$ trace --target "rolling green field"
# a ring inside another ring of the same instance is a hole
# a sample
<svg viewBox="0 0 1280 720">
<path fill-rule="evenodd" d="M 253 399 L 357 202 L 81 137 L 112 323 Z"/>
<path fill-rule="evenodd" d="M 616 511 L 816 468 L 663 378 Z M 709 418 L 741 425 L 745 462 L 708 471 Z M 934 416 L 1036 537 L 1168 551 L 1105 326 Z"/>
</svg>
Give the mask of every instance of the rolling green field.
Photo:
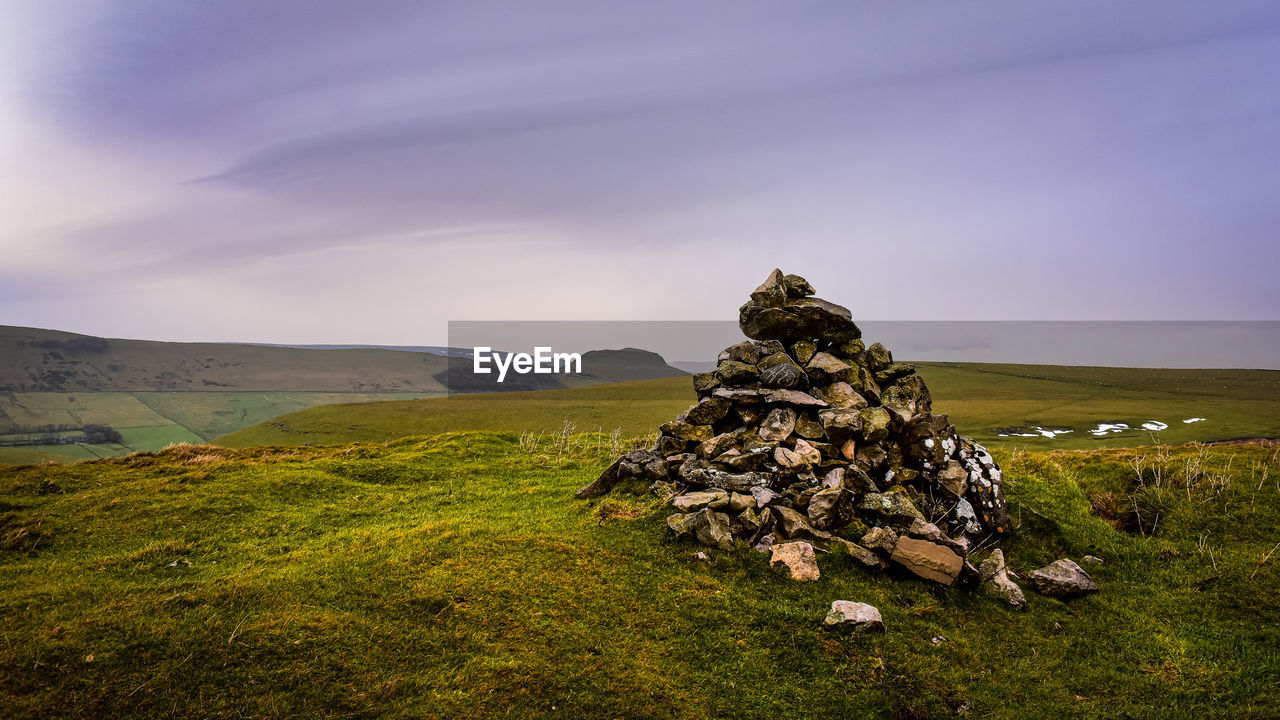
<svg viewBox="0 0 1280 720">
<path fill-rule="evenodd" d="M 766 557 L 743 547 L 698 561 L 697 547 L 672 541 L 653 499 L 621 496 L 590 503 L 572 500 L 572 491 L 602 471 L 616 451 L 605 436 L 579 436 L 532 446 L 511 433 L 453 433 L 375 444 L 240 450 L 196 445 L 77 465 L 11 468 L 0 474 L 0 706 L 10 718 L 182 717 L 675 718 L 884 717 L 1269 718 L 1280 712 L 1279 520 L 1280 466 L 1275 447 L 1143 449 L 1141 484 L 1132 466 L 1138 451 L 1000 452 L 1016 532 L 1005 547 L 1019 572 L 1063 556 L 1098 555 L 1106 564 L 1090 568 L 1102 592 L 1066 603 L 1029 594 L 1027 610 L 1017 612 L 981 595 L 898 576 L 872 575 L 841 555 L 821 556 L 822 580 L 802 585 L 769 572 Z M 847 636 L 822 629 L 821 619 L 836 598 L 879 606 L 888 630 L 882 635 Z M 1129 499 L 1163 514 L 1154 536 L 1124 529 Z"/>
<path fill-rule="evenodd" d="M 934 395 L 934 412 L 947 413 L 962 432 L 989 446 L 1016 446 L 1037 449 L 1074 449 L 1280 436 L 1280 372 L 1256 370 L 1175 370 L 1015 365 L 916 363 Z M 671 378 L 568 390 L 456 396 L 398 402 L 316 407 L 281 417 L 216 439 L 217 443 L 234 447 L 338 443 L 363 440 L 385 441 L 404 436 L 462 430 L 494 430 L 516 432 L 559 432 L 567 420 L 583 431 L 621 429 L 625 435 L 638 435 L 651 431 L 686 408 L 695 399 L 689 378 Z M 1057 437 L 1000 437 L 1001 428 L 1026 433 L 1034 426 L 1073 430 Z M 1099 437 L 1088 432 L 1103 423 L 1128 423 L 1132 429 Z M 1168 425 L 1168 429 L 1154 433 L 1140 428 L 1143 423 L 1155 420 Z M 1204 417 L 1202 422 L 1184 424 L 1183 420 Z"/>
<path fill-rule="evenodd" d="M 322 404 L 431 397 L 426 393 L 221 392 L 82 392 L 78 393 L 0 393 L 0 434 L 17 431 L 22 426 L 103 424 L 112 426 L 122 434 L 122 443 L 83 445 L 38 445 L 18 447 L 0 447 L 0 463 L 61 462 L 127 455 L 132 452 L 157 450 L 171 444 L 182 442 L 200 443 L 279 415 Z"/>
</svg>

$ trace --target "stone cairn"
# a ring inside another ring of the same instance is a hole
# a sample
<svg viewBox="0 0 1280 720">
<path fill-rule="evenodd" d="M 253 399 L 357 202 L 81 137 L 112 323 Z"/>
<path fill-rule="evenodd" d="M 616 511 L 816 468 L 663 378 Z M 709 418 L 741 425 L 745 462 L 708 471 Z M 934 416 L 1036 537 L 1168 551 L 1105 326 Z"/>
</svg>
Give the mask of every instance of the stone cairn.
<svg viewBox="0 0 1280 720">
<path fill-rule="evenodd" d="M 599 497 L 621 483 L 640 483 L 669 498 L 676 511 L 666 521 L 676 536 L 727 551 L 740 538 L 798 579 L 817 579 L 816 554 L 840 547 L 858 563 L 878 571 L 896 564 L 920 577 L 949 585 L 966 581 L 1008 587 L 1003 560 L 981 571 L 967 560 L 971 548 L 993 544 L 1011 531 L 1000 470 L 985 448 L 958 434 L 945 415 L 932 413 L 930 392 L 911 364 L 896 361 L 880 343 L 866 347 L 848 309 L 813 296 L 815 291 L 805 279 L 774 270 L 740 309 L 739 326 L 749 339 L 720 352 L 717 370 L 692 376 L 699 402 L 665 425 L 652 448 L 628 452 L 576 495 L 580 498 Z"/>
</svg>

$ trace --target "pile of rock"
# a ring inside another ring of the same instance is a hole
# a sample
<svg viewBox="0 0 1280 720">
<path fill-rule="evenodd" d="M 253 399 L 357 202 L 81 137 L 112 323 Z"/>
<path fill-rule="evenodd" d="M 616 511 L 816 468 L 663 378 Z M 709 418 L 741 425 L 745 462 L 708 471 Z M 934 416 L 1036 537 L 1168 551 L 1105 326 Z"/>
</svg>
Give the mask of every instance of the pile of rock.
<svg viewBox="0 0 1280 720">
<path fill-rule="evenodd" d="M 952 585 L 964 575 L 979 583 L 983 577 L 966 559 L 970 547 L 996 542 L 1010 531 L 1000 469 L 985 448 L 958 434 L 945 415 L 932 413 L 930 392 L 910 363 L 896 362 L 882 344 L 865 345 L 848 309 L 815 297 L 806 279 L 774 270 L 741 307 L 739 325 L 749 339 L 720 352 L 716 371 L 692 376 L 699 402 L 665 425 L 652 448 L 629 452 L 578 493 L 578 497 L 600 496 L 620 483 L 640 482 L 670 497 L 676 512 L 666 520 L 677 536 L 727 550 L 739 539 L 770 554 L 797 579 L 817 579 L 815 553 L 840 549 L 865 566 L 879 570 L 894 564 L 926 579 Z"/>
</svg>

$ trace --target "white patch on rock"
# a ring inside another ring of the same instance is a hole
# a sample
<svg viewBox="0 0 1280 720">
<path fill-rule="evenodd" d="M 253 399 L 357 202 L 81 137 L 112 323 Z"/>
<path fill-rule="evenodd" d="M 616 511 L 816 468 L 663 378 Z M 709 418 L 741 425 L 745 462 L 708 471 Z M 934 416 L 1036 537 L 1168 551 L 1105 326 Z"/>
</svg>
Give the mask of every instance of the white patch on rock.
<svg viewBox="0 0 1280 720">
<path fill-rule="evenodd" d="M 954 509 L 955 515 L 958 520 L 963 523 L 965 531 L 972 534 L 977 534 L 982 529 L 978 523 L 976 513 L 974 509 L 968 500 L 962 498 L 957 503 Z"/>
</svg>

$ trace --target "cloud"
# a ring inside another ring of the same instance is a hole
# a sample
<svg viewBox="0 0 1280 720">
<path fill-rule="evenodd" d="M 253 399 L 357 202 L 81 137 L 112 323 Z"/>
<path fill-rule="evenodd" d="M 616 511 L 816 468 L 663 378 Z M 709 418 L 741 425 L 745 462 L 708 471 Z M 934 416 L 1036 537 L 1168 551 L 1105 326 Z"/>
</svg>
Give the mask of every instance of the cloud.
<svg viewBox="0 0 1280 720">
<path fill-rule="evenodd" d="M 595 312 L 667 318 L 699 306 L 707 317 L 731 317 L 742 291 L 775 265 L 806 274 L 827 294 L 871 318 L 1276 317 L 1280 295 L 1267 270 L 1280 259 L 1271 237 L 1277 217 L 1270 189 L 1280 185 L 1280 92 L 1268 78 L 1277 61 L 1280 8 L 1269 2 L 1032 4 L 1008 1 L 939 5 L 855 3 L 705 4 L 302 2 L 207 4 L 157 1 L 97 4 L 89 15 L 33 10 L 21 18 L 42 40 L 21 44 L 10 122 L 19 177 L 54 168 L 47 183 L 8 182 L 40 202 L 13 203 L 0 242 L 32 277 L 75 276 L 82 294 L 138 296 L 136 335 L 183 284 L 208 295 L 189 310 L 214 327 L 267 339 L 311 324 L 282 309 L 309 292 L 296 278 L 321 278 L 362 320 L 360 329 L 331 324 L 295 341 L 427 342 L 376 297 L 437 327 L 462 312 L 561 314 L 567 301 L 556 283 L 577 289 Z M 427 266 L 453 282 L 407 283 L 400 269 Z M 465 303 L 466 287 L 484 286 L 485 303 Z M 232 295 L 273 309 L 255 312 Z M 409 287 L 388 299 L 385 286 Z"/>
</svg>

